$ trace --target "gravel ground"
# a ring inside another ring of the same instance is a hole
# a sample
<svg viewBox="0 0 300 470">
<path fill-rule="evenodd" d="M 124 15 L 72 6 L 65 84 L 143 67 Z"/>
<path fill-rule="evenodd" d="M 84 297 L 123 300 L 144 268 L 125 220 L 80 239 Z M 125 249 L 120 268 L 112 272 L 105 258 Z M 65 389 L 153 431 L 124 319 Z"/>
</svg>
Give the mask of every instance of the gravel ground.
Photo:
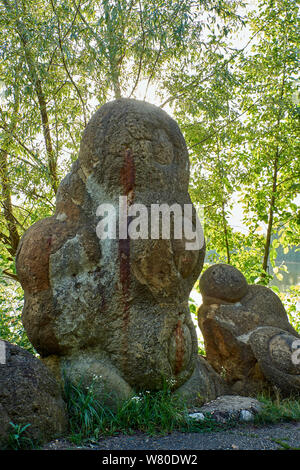
<svg viewBox="0 0 300 470">
<path fill-rule="evenodd" d="M 77 446 L 63 439 L 54 441 L 44 446 L 42 450 L 73 450 L 77 449 L 88 450 L 115 451 L 126 450 L 130 451 L 147 450 L 155 451 L 160 450 L 172 450 L 176 451 L 187 450 L 274 450 L 285 449 L 300 450 L 300 422 L 295 423 L 282 423 L 274 425 L 263 426 L 245 425 L 240 425 L 230 430 L 222 431 L 199 433 L 184 433 L 176 432 L 160 437 L 151 437 L 142 433 L 138 433 L 132 436 L 121 435 L 99 439 L 99 441 L 85 446 Z"/>
</svg>

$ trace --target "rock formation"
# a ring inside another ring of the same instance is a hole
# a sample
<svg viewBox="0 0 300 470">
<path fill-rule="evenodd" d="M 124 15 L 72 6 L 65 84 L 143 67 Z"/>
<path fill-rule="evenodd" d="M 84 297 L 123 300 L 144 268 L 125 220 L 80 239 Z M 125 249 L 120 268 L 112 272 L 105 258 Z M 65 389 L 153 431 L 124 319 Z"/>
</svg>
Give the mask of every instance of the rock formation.
<svg viewBox="0 0 300 470">
<path fill-rule="evenodd" d="M 0 364 L 0 448 L 6 448 L 8 444 L 10 434 L 14 432 L 10 422 L 16 425 L 25 425 L 30 424 L 26 431 L 26 435 L 35 443 L 38 442 L 42 443 L 61 435 L 66 432 L 68 428 L 68 424 L 66 408 L 64 401 L 62 400 L 60 388 L 48 369 L 41 361 L 25 350 L 6 341 L 2 341 L 5 345 L 5 362 Z"/>
<path fill-rule="evenodd" d="M 198 323 L 204 337 L 207 359 L 214 369 L 225 378 L 232 391 L 243 395 L 252 394 L 276 387 L 283 395 L 287 395 L 300 393 L 300 365 L 293 362 L 293 355 L 299 341 L 299 335 L 290 324 L 285 310 L 278 296 L 269 288 L 259 285 L 248 285 L 242 273 L 232 266 L 224 264 L 218 264 L 209 267 L 200 278 L 200 289 L 203 299 L 203 303 L 198 311 Z"/>
<path fill-rule="evenodd" d="M 154 239 L 126 238 L 117 233 L 115 238 L 100 239 L 97 230 L 99 219 L 97 208 L 104 203 L 116 209 L 117 227 L 120 196 L 127 197 L 127 211 L 133 204 L 142 204 L 150 210 L 151 204 L 192 204 L 188 193 L 189 161 L 185 141 L 175 121 L 157 107 L 133 100 L 122 99 L 104 105 L 93 115 L 83 135 L 78 159 L 58 189 L 55 214 L 51 217 L 37 222 L 23 235 L 16 258 L 17 273 L 25 293 L 23 323 L 30 340 L 45 362 L 61 380 L 64 375 L 74 384 L 83 379 L 87 385 L 93 382 L 99 392 L 103 384 L 120 399 L 127 398 L 134 391 L 159 389 L 165 379 L 178 390 L 182 385 L 186 394 L 189 380 L 193 383 L 201 370 L 206 377 L 209 366 L 197 357 L 197 336 L 188 308 L 189 294 L 202 268 L 205 248 L 186 250 L 186 238 Z M 213 399 L 221 382 L 210 367 L 212 385 L 206 384 L 210 391 L 209 398 Z M 195 210 L 191 216 L 195 225 Z"/>
</svg>

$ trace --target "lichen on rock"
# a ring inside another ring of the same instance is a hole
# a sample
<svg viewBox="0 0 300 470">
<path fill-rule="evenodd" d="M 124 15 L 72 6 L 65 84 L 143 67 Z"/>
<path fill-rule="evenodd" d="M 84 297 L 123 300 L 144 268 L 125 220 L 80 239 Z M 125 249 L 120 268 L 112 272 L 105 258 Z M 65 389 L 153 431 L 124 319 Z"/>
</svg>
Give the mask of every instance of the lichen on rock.
<svg viewBox="0 0 300 470">
<path fill-rule="evenodd" d="M 0 366 L 0 448 L 6 448 L 9 444 L 9 436 L 15 432 L 10 423 L 21 427 L 29 425 L 26 430 L 26 437 L 32 440 L 32 443 L 36 445 L 50 440 L 62 435 L 68 431 L 68 419 L 66 405 L 63 400 L 60 388 L 55 379 L 45 365 L 40 360 L 24 349 L 3 340 L 5 347 L 5 361 Z"/>
<path fill-rule="evenodd" d="M 203 302 L 198 311 L 198 322 L 204 338 L 207 359 L 216 372 L 223 375 L 232 392 L 244 395 L 254 395 L 258 393 L 275 389 L 279 390 L 282 395 L 299 394 L 300 390 L 300 365 L 292 363 L 293 345 L 299 339 L 299 335 L 289 323 L 287 314 L 278 296 L 270 289 L 261 285 L 248 285 L 242 273 L 232 266 L 224 264 L 211 265 L 200 278 L 200 290 L 203 297 Z"/>
<path fill-rule="evenodd" d="M 192 378 L 196 368 L 198 352 L 197 336 L 188 307 L 189 294 L 202 269 L 205 251 L 205 246 L 192 250 L 185 250 L 185 239 L 175 239 L 174 234 L 168 239 L 163 239 L 160 232 L 158 239 L 120 237 L 100 239 L 97 232 L 99 204 L 108 204 L 116 209 L 117 225 L 120 197 L 127 197 L 127 210 L 133 204 L 141 204 L 149 210 L 153 204 L 178 204 L 182 209 L 185 204 L 193 207 L 193 221 L 196 215 L 188 193 L 189 159 L 185 142 L 177 123 L 162 110 L 152 105 L 134 100 L 120 99 L 102 106 L 92 117 L 83 133 L 78 160 L 58 188 L 55 215 L 34 224 L 23 236 L 18 250 L 16 263 L 18 275 L 25 293 L 23 320 L 29 339 L 58 378 L 67 377 L 76 384 L 82 374 L 88 383 L 95 374 L 102 376 L 109 391 L 113 391 L 120 400 L 136 391 L 161 389 L 164 381 L 172 383 L 174 389 L 178 389 Z"/>
</svg>

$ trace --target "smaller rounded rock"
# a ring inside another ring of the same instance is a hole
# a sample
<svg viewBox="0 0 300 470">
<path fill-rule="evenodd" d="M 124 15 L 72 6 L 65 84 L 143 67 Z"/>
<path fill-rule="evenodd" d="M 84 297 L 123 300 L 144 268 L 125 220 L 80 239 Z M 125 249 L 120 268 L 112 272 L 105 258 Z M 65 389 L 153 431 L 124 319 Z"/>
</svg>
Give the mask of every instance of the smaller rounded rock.
<svg viewBox="0 0 300 470">
<path fill-rule="evenodd" d="M 248 293 L 248 284 L 243 274 L 236 268 L 230 265 L 224 264 L 215 264 L 206 270 L 200 279 L 200 291 L 203 297 L 210 297 L 223 300 L 232 303 L 236 302 L 243 298 Z"/>
</svg>

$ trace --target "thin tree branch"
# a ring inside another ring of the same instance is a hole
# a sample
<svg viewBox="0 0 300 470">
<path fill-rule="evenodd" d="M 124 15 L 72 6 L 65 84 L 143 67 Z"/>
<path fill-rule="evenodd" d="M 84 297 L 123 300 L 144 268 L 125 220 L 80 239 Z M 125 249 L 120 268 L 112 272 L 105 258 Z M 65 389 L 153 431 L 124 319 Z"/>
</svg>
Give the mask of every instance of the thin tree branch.
<svg viewBox="0 0 300 470">
<path fill-rule="evenodd" d="M 0 124 L 0 129 L 2 129 L 6 131 L 28 154 L 29 155 L 34 159 L 34 161 L 38 163 L 41 167 L 45 168 L 45 166 L 39 159 L 36 154 L 25 145 L 15 134 L 10 131 L 7 125 Z M 32 166 L 34 165 L 27 161 L 24 161 L 27 163 Z M 16 157 L 16 158 L 20 158 L 21 159 L 20 157 Z"/>
<path fill-rule="evenodd" d="M 62 59 L 65 70 L 78 95 L 81 102 L 83 111 L 84 119 L 84 125 L 86 126 L 87 122 L 86 113 L 85 103 L 84 102 L 80 91 L 72 77 L 68 68 L 64 55 L 62 40 L 60 20 L 55 7 L 53 0 L 50 0 L 53 12 L 55 15 L 57 19 L 57 25 L 58 35 L 59 47 L 61 54 Z"/>
<path fill-rule="evenodd" d="M 79 0 L 78 5 L 76 8 L 75 14 L 73 19 L 69 27 L 64 35 L 63 34 L 62 41 L 67 37 L 69 33 L 72 29 L 77 17 L 81 4 L 81 0 Z M 47 68 L 47 72 L 49 72 L 50 67 L 51 67 L 54 56 L 58 46 L 56 46 L 53 51 Z"/>
<path fill-rule="evenodd" d="M 214 132 L 210 134 L 200 141 L 187 148 L 190 149 L 191 149 L 199 145 L 200 145 L 211 138 L 217 134 L 223 129 L 237 120 L 250 109 L 255 105 L 263 98 L 261 97 L 260 97 L 246 109 L 241 113 L 233 119 L 228 121 L 224 124 L 223 125 L 218 127 Z"/>
<path fill-rule="evenodd" d="M 156 66 L 158 62 L 159 58 L 161 54 L 162 47 L 162 43 L 160 40 L 160 44 L 159 48 L 154 64 L 150 75 L 148 79 L 144 96 L 144 100 L 145 100 L 147 95 L 150 83 L 154 75 Z"/>
<path fill-rule="evenodd" d="M 18 276 L 16 274 L 9 272 L 8 271 L 4 269 L 2 272 L 4 275 L 16 281 L 20 282 Z"/>
<path fill-rule="evenodd" d="M 130 99 L 136 89 L 137 86 L 139 81 L 142 68 L 143 57 L 145 52 L 145 34 L 143 20 L 143 14 L 140 0 L 139 1 L 139 11 L 140 21 L 142 32 L 142 49 L 139 60 L 139 64 L 138 71 L 134 85 L 129 96 Z"/>
<path fill-rule="evenodd" d="M 200 84 L 205 82 L 215 74 L 215 70 L 213 70 L 213 71 L 203 78 L 199 80 L 198 76 L 191 80 L 191 82 L 185 86 L 180 89 L 178 94 L 171 96 L 164 101 L 159 107 L 163 108 L 167 104 L 183 96 L 190 88 L 191 87 L 195 85 L 199 86 Z M 264 26 L 254 33 L 244 47 L 240 49 L 225 61 L 222 65 L 223 68 L 227 65 L 245 50 L 259 32 L 260 32 L 266 27 Z"/>
</svg>

